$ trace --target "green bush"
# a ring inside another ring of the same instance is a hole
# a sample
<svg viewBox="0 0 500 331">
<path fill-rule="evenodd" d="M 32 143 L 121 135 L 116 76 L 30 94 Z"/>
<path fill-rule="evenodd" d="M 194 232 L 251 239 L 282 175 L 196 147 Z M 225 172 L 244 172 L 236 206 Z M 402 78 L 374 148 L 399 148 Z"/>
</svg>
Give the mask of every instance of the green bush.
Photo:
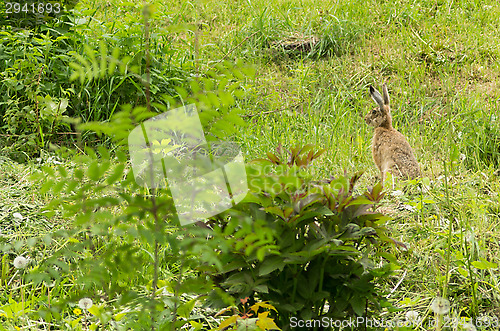
<svg viewBox="0 0 500 331">
<path fill-rule="evenodd" d="M 354 186 L 361 174 L 350 177 L 342 176 L 323 182 L 314 182 L 307 170 L 307 164 L 322 153 L 312 151 L 312 146 L 293 148 L 285 158 L 269 153 L 269 160 L 257 160 L 251 164 L 249 177 L 252 191 L 230 214 L 229 220 L 218 218 L 214 220 L 216 232 L 222 234 L 231 247 L 228 253 L 221 252 L 220 258 L 223 263 L 223 272 L 214 275 L 215 280 L 228 292 L 239 298 L 249 297 L 253 300 L 269 301 L 277 310 L 278 326 L 286 330 L 292 316 L 302 319 L 341 318 L 354 315 L 363 316 L 371 314 L 373 308 L 379 309 L 385 301 L 376 288 L 376 282 L 389 275 L 394 266 L 392 262 L 380 264 L 382 257 L 394 262 L 395 258 L 383 250 L 383 242 L 394 242 L 387 237 L 383 225 L 387 218 L 373 209 L 383 197 L 380 184 L 359 195 L 354 194 Z"/>
<path fill-rule="evenodd" d="M 36 155 L 50 144 L 69 145 L 76 142 L 76 133 L 71 125 L 73 118 L 83 122 L 96 121 L 109 121 L 112 115 L 119 110 L 119 105 L 126 104 L 137 106 L 146 103 L 145 85 L 146 59 L 142 30 L 135 34 L 114 36 L 103 36 L 100 40 L 87 43 L 85 34 L 90 30 L 77 25 L 73 16 L 64 16 L 64 20 L 57 21 L 50 25 L 42 25 L 30 30 L 15 30 L 7 28 L 0 30 L 0 90 L 5 91 L 0 97 L 0 148 L 12 158 L 21 161 Z M 162 95 L 177 96 L 176 87 L 189 88 L 188 82 L 193 69 L 189 61 L 177 58 L 170 42 L 157 33 L 149 37 L 150 50 L 148 68 L 150 75 L 149 88 L 152 98 L 158 100 Z M 82 135 L 83 142 L 100 143 L 93 134 L 87 132 Z M 163 111 L 153 104 L 152 110 Z M 74 82 L 79 78 L 80 85 Z"/>
<path fill-rule="evenodd" d="M 22 160 L 23 153 L 31 155 L 37 152 L 39 148 L 45 146 L 44 139 L 50 140 L 54 134 L 62 129 L 68 129 L 69 125 L 62 122 L 69 109 L 68 100 L 74 91 L 67 82 L 69 57 L 67 53 L 73 49 L 74 44 L 68 37 L 61 35 L 54 37 L 47 33 L 36 34 L 28 30 L 16 31 L 0 31 L 0 89 L 4 92 L 0 97 L 0 132 L 4 134 L 2 145 L 7 146 L 13 157 Z"/>
<path fill-rule="evenodd" d="M 204 325 L 210 328 L 218 323 L 213 318 L 209 321 L 206 314 L 200 314 L 199 302 L 215 287 L 207 276 L 207 272 L 221 271 L 223 263 L 219 259 L 218 252 L 226 252 L 229 247 L 221 237 L 207 243 L 206 237 L 214 234 L 207 229 L 192 225 L 179 228 L 172 199 L 168 189 L 151 190 L 137 185 L 130 166 L 126 146 L 129 131 L 146 119 L 156 115 L 145 108 L 126 105 L 120 111 L 116 112 L 108 123 L 95 122 L 82 124 L 80 128 L 110 137 L 114 148 L 112 153 L 103 145 L 97 151 L 87 148 L 84 153 L 66 152 L 67 164 L 53 164 L 48 161 L 34 176 L 40 197 L 48 202 L 43 215 L 59 225 L 51 231 L 23 239 L 2 237 L 0 247 L 3 254 L 2 285 L 12 270 L 8 261 L 19 255 L 32 256 L 29 267 L 15 274 L 24 287 L 17 286 L 5 289 L 0 311 L 8 312 L 0 316 L 2 324 L 11 326 L 41 320 L 59 329 L 68 327 L 141 330 L 146 327 L 161 330 L 177 330 L 188 324 Z M 179 87 L 178 92 L 185 102 L 195 102 L 201 111 L 200 118 L 206 133 L 207 140 L 222 140 L 234 134 L 243 122 L 238 116 L 241 110 L 234 105 L 244 92 L 244 84 L 237 77 L 249 77 L 250 71 L 238 66 L 221 63 L 203 77 L 190 82 L 191 93 Z M 95 304 L 80 316 L 74 312 L 81 298 L 90 298 Z M 167 95 L 157 98 L 173 108 L 179 106 L 174 98 Z M 233 299 L 219 291 L 226 305 L 234 304 Z M 166 111 L 164 104 L 157 102 L 156 107 Z M 25 300 L 24 290 L 31 295 Z"/>
<path fill-rule="evenodd" d="M 312 145 L 294 149 L 285 159 L 269 153 L 269 161 L 257 160 L 248 166 L 251 192 L 236 208 L 209 220 L 209 227 L 193 224 L 182 227 L 176 225 L 175 210 L 168 190 L 149 190 L 138 186 L 127 164 L 127 154 L 118 149 L 114 158 L 103 146 L 97 155 L 88 149 L 88 155 L 75 157 L 71 167 L 46 165 L 36 177 L 40 182 L 39 193 L 50 198 L 45 216 L 74 220 L 70 225 L 36 237 L 2 243 L 1 251 L 12 256 L 55 245 L 52 256 L 35 255 L 29 268 L 19 275 L 31 297 L 27 300 L 14 288 L 6 290 L 12 300 L 0 309 L 18 309 L 5 317 L 7 323 L 41 319 L 59 327 L 63 325 L 134 329 L 146 327 L 163 330 L 177 330 L 189 324 L 197 329 L 212 329 L 222 321 L 213 319 L 214 312 L 200 306 L 208 298 L 206 305 L 225 307 L 235 305 L 235 298 L 249 297 L 248 306 L 269 309 L 251 321 L 271 324 L 272 319 L 284 330 L 293 316 L 305 319 L 320 317 L 340 318 L 353 315 L 367 315 L 384 302 L 375 285 L 377 281 L 390 274 L 393 265 L 389 263 L 379 264 L 380 257 L 394 261 L 392 256 L 381 249 L 383 241 L 390 241 L 382 226 L 386 218 L 378 213 L 371 211 L 383 196 L 379 185 L 356 197 L 353 192 L 359 173 L 349 179 L 343 176 L 323 182 L 314 182 L 307 170 L 307 165 L 322 152 L 312 152 Z M 144 116 L 145 109 L 137 108 L 117 117 L 109 126 L 117 130 L 126 128 L 123 119 Z M 95 305 L 82 316 L 74 316 L 78 301 L 85 297 L 91 298 Z M 225 324 L 239 321 L 238 315 L 233 315 Z M 117 135 L 113 138 L 117 144 L 125 136 Z M 50 308 L 42 304 L 50 300 Z M 103 132 L 108 130 L 101 124 Z"/>
</svg>

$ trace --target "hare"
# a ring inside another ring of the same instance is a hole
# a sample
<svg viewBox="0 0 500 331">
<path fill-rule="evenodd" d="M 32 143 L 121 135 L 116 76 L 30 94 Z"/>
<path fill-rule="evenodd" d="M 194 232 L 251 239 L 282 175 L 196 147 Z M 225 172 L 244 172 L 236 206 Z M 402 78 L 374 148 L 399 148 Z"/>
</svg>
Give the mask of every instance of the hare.
<svg viewBox="0 0 500 331">
<path fill-rule="evenodd" d="M 372 143 L 372 153 L 374 161 L 380 171 L 382 184 L 383 184 L 388 171 L 394 176 L 398 176 L 407 179 L 413 179 L 420 176 L 419 165 L 415 157 L 412 149 L 404 135 L 393 128 L 390 108 L 389 103 L 389 96 L 386 84 L 383 85 L 382 95 L 374 88 L 370 85 L 370 92 L 371 96 L 378 105 L 364 117 L 367 124 L 375 127 Z"/>
</svg>

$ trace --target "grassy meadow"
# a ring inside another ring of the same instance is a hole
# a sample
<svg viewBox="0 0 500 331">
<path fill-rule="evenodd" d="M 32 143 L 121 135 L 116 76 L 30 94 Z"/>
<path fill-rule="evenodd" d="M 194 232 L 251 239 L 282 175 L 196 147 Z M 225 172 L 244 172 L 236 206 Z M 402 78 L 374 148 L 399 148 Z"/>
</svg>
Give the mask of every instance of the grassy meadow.
<svg viewBox="0 0 500 331">
<path fill-rule="evenodd" d="M 414 149 L 424 177 L 419 182 L 386 184 L 387 192 L 378 209 L 392 218 L 386 224 L 391 237 L 404 245 L 387 246 L 400 265 L 387 280 L 376 285 L 397 309 L 383 310 L 374 318 L 406 320 L 411 310 L 426 321 L 407 329 L 420 330 L 497 330 L 500 323 L 500 281 L 499 277 L 500 223 L 500 2 L 491 0 L 409 0 L 267 1 L 179 1 L 167 0 L 153 2 L 149 31 L 154 40 L 150 47 L 155 61 L 168 63 L 172 72 L 154 72 L 153 79 L 179 85 L 208 71 L 222 61 L 239 62 L 254 69 L 254 76 L 241 77 L 246 94 L 235 102 L 246 125 L 235 128 L 231 139 L 241 145 L 247 160 L 263 157 L 281 146 L 286 149 L 298 145 L 313 144 L 326 152 L 311 165 L 316 180 L 364 171 L 355 189 L 360 192 L 377 183 L 379 174 L 371 155 L 372 128 L 366 125 L 362 117 L 375 106 L 368 92 L 370 84 L 379 89 L 386 82 L 390 94 L 394 127 L 405 135 Z M 42 207 L 51 201 L 50 195 L 40 194 L 38 185 L 30 177 L 53 152 L 46 148 L 38 156 L 29 156 L 20 164 L 0 155 L 0 243 L 9 254 L 3 261 L 0 303 L 0 324 L 23 329 L 54 329 L 40 322 L 9 318 L 4 308 L 22 296 L 30 297 L 22 288 L 29 285 L 14 282 L 8 265 L 16 253 L 42 257 L 50 255 L 57 247 L 42 244 L 35 253 L 23 245 L 16 247 L 13 241 L 43 235 L 67 225 L 59 212 L 45 217 Z M 85 54 L 78 45 L 87 43 L 97 50 L 101 40 L 134 57 L 142 45 L 134 40 L 143 38 L 143 3 L 117 0 L 81 0 L 75 8 L 74 33 L 80 36 L 80 41 L 69 42 L 76 53 Z M 119 103 L 104 81 L 95 80 L 80 88 L 76 81 L 64 87 L 73 98 L 85 100 L 68 106 L 67 115 L 106 122 Z M 434 317 L 431 307 L 435 297 L 446 297 L 451 304 L 442 326 L 428 326 Z M 53 289 L 52 297 L 73 291 L 78 285 L 68 282 Z M 82 318 L 79 323 L 66 323 L 65 330 L 89 329 Z M 31 301 L 45 295 L 43 287 L 32 289 Z M 215 324 L 207 323 L 202 329 L 216 329 Z M 23 220 L 12 215 L 16 212 L 22 214 Z M 475 329 L 468 323 L 473 318 Z"/>
</svg>

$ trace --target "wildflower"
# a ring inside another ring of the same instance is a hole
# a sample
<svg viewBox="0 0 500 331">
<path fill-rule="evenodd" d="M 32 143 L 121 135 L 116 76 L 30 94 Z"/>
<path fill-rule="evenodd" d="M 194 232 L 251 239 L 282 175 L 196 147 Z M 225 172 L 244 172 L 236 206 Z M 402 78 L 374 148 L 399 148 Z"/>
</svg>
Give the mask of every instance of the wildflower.
<svg viewBox="0 0 500 331">
<path fill-rule="evenodd" d="M 23 220 L 24 218 L 21 213 L 15 212 L 17 213 L 13 213 L 13 217 L 19 219 L 19 220 Z"/>
<path fill-rule="evenodd" d="M 416 311 L 407 311 L 405 315 L 407 321 L 409 321 L 413 323 L 416 323 L 418 321 L 419 313 Z"/>
<path fill-rule="evenodd" d="M 82 314 L 82 310 L 78 308 L 75 308 L 73 311 L 74 314 L 78 316 Z"/>
<path fill-rule="evenodd" d="M 15 258 L 13 262 L 15 268 L 19 269 L 23 269 L 24 268 L 28 265 L 29 261 L 28 259 L 22 256 L 19 256 Z"/>
<path fill-rule="evenodd" d="M 441 315 L 447 314 L 450 310 L 450 303 L 447 299 L 440 297 L 436 297 L 432 302 L 431 306 L 431 310 L 436 314 Z"/>
<path fill-rule="evenodd" d="M 468 242 L 473 242 L 475 238 L 475 234 L 472 229 L 471 231 L 467 231 L 465 235 L 465 240 Z"/>
<path fill-rule="evenodd" d="M 81 309 L 86 310 L 87 310 L 92 307 L 93 304 L 91 299 L 89 298 L 82 298 L 81 300 L 80 298 L 78 305 Z"/>
<path fill-rule="evenodd" d="M 400 204 L 398 207 L 399 210 L 406 210 L 411 212 L 415 212 L 417 209 L 413 206 L 405 204 Z"/>
</svg>

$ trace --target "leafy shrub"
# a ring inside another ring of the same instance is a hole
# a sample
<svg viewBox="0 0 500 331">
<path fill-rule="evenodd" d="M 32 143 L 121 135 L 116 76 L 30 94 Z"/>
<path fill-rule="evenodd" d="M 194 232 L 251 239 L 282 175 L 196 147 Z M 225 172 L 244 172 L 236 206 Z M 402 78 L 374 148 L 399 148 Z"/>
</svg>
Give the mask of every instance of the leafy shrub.
<svg viewBox="0 0 500 331">
<path fill-rule="evenodd" d="M 39 153 L 40 149 L 48 147 L 50 143 L 58 145 L 74 143 L 76 133 L 70 124 L 75 118 L 84 122 L 93 121 L 108 121 L 121 104 L 130 104 L 136 106 L 147 103 L 144 88 L 144 80 L 146 69 L 146 58 L 142 34 L 122 35 L 115 37 L 105 36 L 101 39 L 90 44 L 85 43 L 90 28 L 85 29 L 72 22 L 76 18 L 64 16 L 64 20 L 60 20 L 50 25 L 42 25 L 30 30 L 14 30 L 6 28 L 0 31 L 0 89 L 5 92 L 0 96 L 0 133 L 2 137 L 0 147 L 14 159 L 21 161 Z M 192 71 L 191 62 L 174 57 L 175 52 L 172 48 L 171 41 L 163 39 L 161 35 L 155 34 L 149 37 L 150 47 L 148 69 L 150 74 L 149 89 L 153 98 L 160 99 L 160 95 L 177 96 L 176 87 L 189 88 L 188 81 Z M 85 142 L 95 142 L 95 137 L 87 131 L 82 137 Z M 74 80 L 80 77 L 80 84 L 76 85 Z M 153 104 L 153 110 L 159 111 Z"/>
<path fill-rule="evenodd" d="M 0 89 L 5 92 L 0 95 L 0 132 L 7 135 L 2 145 L 9 146 L 9 150 L 17 160 L 22 159 L 22 153 L 33 154 L 56 132 L 62 129 L 68 129 L 69 125 L 63 124 L 62 120 L 66 115 L 68 108 L 68 98 L 74 92 L 67 82 L 69 57 L 67 53 L 75 46 L 67 36 L 52 37 L 48 34 L 36 34 L 30 30 L 17 31 L 0 31 Z"/>
<path fill-rule="evenodd" d="M 389 263 L 379 264 L 380 256 L 396 261 L 393 256 L 383 251 L 382 242 L 395 242 L 386 236 L 383 224 L 387 218 L 372 210 L 384 195 L 379 184 L 359 196 L 352 193 L 360 174 L 350 177 L 340 176 L 325 183 L 311 181 L 311 175 L 306 171 L 308 163 L 322 153 L 312 151 L 312 146 L 292 148 L 285 158 L 269 153 L 269 161 L 259 160 L 252 163 L 249 174 L 252 191 L 236 208 L 238 212 L 232 212 L 229 222 L 219 218 L 215 220 L 216 229 L 225 235 L 231 248 L 228 253 L 220 253 L 224 272 L 213 275 L 220 286 L 239 298 L 250 297 L 251 304 L 257 300 L 269 301 L 277 310 L 278 326 L 286 329 L 291 317 L 306 319 L 327 317 L 338 318 L 355 315 L 360 316 L 370 314 L 373 308 L 379 309 L 384 300 L 375 287 L 376 281 L 388 276 L 393 265 Z"/>
<path fill-rule="evenodd" d="M 8 254 L 25 253 L 46 245 L 58 247 L 51 256 L 33 255 L 32 266 L 21 277 L 30 293 L 38 293 L 40 288 L 55 288 L 29 300 L 29 307 L 20 299 L 14 288 L 9 290 L 12 300 L 0 309 L 12 311 L 6 321 L 42 320 L 56 326 L 63 325 L 134 329 L 148 327 L 164 330 L 176 330 L 188 325 L 197 329 L 220 323 L 213 319 L 208 308 L 197 314 L 205 296 L 211 305 L 234 306 L 234 300 L 227 293 L 240 297 L 250 296 L 241 311 L 247 316 L 251 311 L 258 315 L 244 323 L 267 329 L 287 326 L 290 317 L 312 318 L 316 316 L 341 317 L 353 314 L 363 315 L 370 312 L 369 307 L 378 307 L 381 299 L 375 288 L 375 281 L 390 274 L 390 265 L 375 266 L 374 253 L 391 259 L 391 255 L 379 251 L 381 241 L 391 241 L 384 234 L 382 215 L 369 211 L 383 196 L 379 185 L 359 196 L 352 194 L 359 175 L 335 178 L 324 183 L 313 181 L 306 170 L 309 163 L 321 154 L 312 150 L 312 146 L 292 149 L 288 155 L 271 155 L 268 161 L 258 160 L 249 166 L 252 191 L 238 207 L 208 221 L 212 229 L 195 225 L 180 227 L 175 223 L 175 210 L 168 190 L 148 190 L 137 185 L 127 164 L 127 154 L 118 149 L 114 158 L 102 146 L 98 155 L 89 150 L 87 155 L 75 157 L 71 167 L 48 165 L 36 176 L 40 182 L 40 193 L 52 198 L 47 207 L 47 217 L 58 215 L 65 219 L 74 219 L 72 225 L 38 237 L 2 243 L 2 251 Z M 122 120 L 146 115 L 143 107 L 117 114 L 108 128 L 125 131 L 114 137 L 116 143 L 122 140 L 127 127 Z M 75 316 L 76 303 L 83 297 L 91 298 L 95 305 L 82 316 Z M 240 321 L 240 314 L 234 314 L 222 327 Z M 106 125 L 101 124 L 102 133 L 108 131 Z M 50 300 L 51 307 L 41 304 Z M 64 283 L 69 290 L 62 291 Z M 4 268 L 7 277 L 9 270 Z"/>
<path fill-rule="evenodd" d="M 218 315 L 231 311 L 234 314 L 219 324 L 219 330 L 223 329 L 226 330 L 279 330 L 279 329 L 271 318 L 268 317 L 270 311 L 275 309 L 273 306 L 263 302 L 256 303 L 251 306 L 248 305 L 248 297 L 240 300 L 242 306 L 240 310 L 236 309 L 236 307 L 230 307 L 218 313 Z M 232 329 L 227 329 L 228 327 L 234 325 Z"/>
<path fill-rule="evenodd" d="M 125 105 L 121 111 L 116 112 L 108 123 L 93 122 L 80 125 L 83 129 L 110 136 L 114 147 L 113 154 L 103 145 L 96 151 L 87 148 L 81 155 L 66 151 L 69 161 L 67 165 L 46 163 L 34 177 L 40 187 L 39 194 L 48 201 L 44 215 L 51 219 L 65 220 L 52 231 L 25 239 L 0 238 L 0 248 L 3 253 L 2 285 L 13 270 L 7 261 L 20 254 L 32 256 L 31 265 L 17 278 L 27 286 L 7 288 L 6 296 L 13 299 L 0 307 L 0 311 L 13 312 L 0 317 L 11 325 L 41 320 L 59 329 L 69 326 L 109 329 L 140 329 L 177 330 L 184 326 L 191 325 L 199 330 L 204 325 L 216 325 L 217 321 L 209 319 L 199 313 L 199 301 L 216 287 L 206 275 L 223 269 L 217 252 L 226 252 L 229 247 L 220 236 L 208 242 L 206 238 L 214 234 L 208 229 L 194 225 L 179 228 L 172 199 L 168 189 L 151 190 L 138 185 L 130 168 L 126 146 L 129 131 L 146 119 L 156 115 L 145 108 Z M 243 121 L 237 116 L 241 110 L 234 106 L 246 89 L 238 77 L 247 77 L 251 72 L 237 65 L 219 64 L 204 77 L 189 82 L 192 93 L 179 87 L 178 92 L 185 102 L 196 102 L 202 112 L 199 117 L 206 131 L 207 140 L 221 140 L 235 133 Z M 81 298 L 90 298 L 95 303 L 81 316 L 75 316 L 74 309 Z M 174 108 L 178 105 L 175 98 L 165 95 L 158 99 Z M 234 300 L 218 290 L 226 306 L 234 304 Z M 24 287 L 32 293 L 30 300 L 24 300 Z M 36 253 L 49 247 L 51 255 Z M 158 102 L 156 107 L 166 110 L 164 105 Z M 84 85 L 89 78 L 84 76 Z"/>
</svg>

